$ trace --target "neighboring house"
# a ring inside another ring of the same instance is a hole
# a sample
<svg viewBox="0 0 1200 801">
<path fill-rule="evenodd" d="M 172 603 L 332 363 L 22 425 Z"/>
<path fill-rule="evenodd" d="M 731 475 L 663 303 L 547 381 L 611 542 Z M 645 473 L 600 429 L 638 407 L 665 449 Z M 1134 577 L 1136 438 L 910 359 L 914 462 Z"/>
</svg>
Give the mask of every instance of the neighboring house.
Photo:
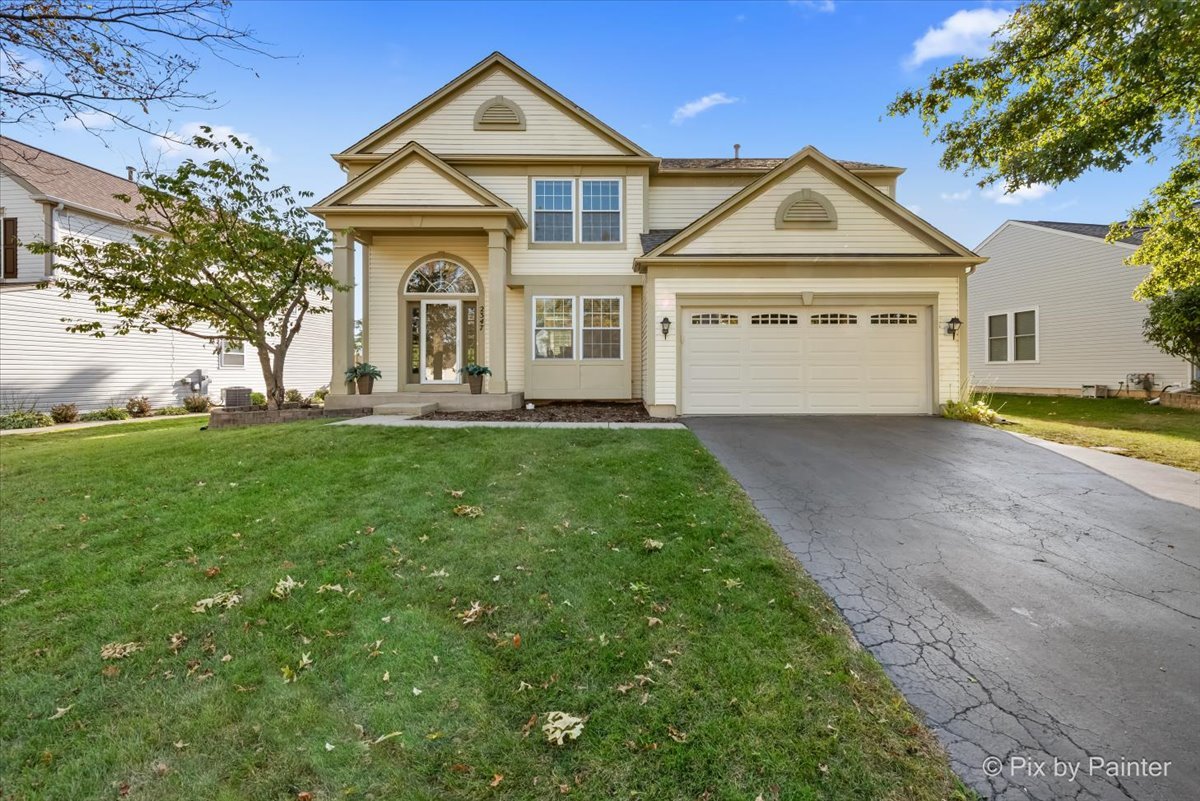
<svg viewBox="0 0 1200 801">
<path fill-rule="evenodd" d="M 356 250 L 362 248 L 363 357 L 384 372 L 373 398 L 350 396 L 341 381 L 332 383 L 331 405 L 375 405 L 465 391 L 459 369 L 473 360 L 491 368 L 485 391 L 502 404 L 541 399 L 641 400 L 653 414 L 932 413 L 959 393 L 965 373 L 965 340 L 948 334 L 949 320 L 965 317 L 966 271 L 984 260 L 911 213 L 894 199 L 900 168 L 831 159 L 809 146 L 789 158 L 657 158 L 609 127 L 497 52 L 334 157 L 347 173 L 347 183 L 311 208 L 335 234 L 334 274 L 343 283 L 352 283 Z M 354 294 L 342 291 L 334 300 L 334 377 L 353 359 Z"/>
<path fill-rule="evenodd" d="M 1185 386 L 1190 382 L 1190 365 L 1182 359 L 1166 355 L 1143 339 L 1142 329 L 1147 304 L 1131 299 L 1135 288 L 1146 275 L 1146 268 L 1130 267 L 1123 262 L 1140 244 L 1140 235 L 1117 244 L 1106 243 L 1109 225 L 1060 222 L 1009 220 L 976 247 L 990 261 L 968 279 L 969 313 L 967 330 L 970 372 L 977 384 L 1002 392 L 1080 395 L 1083 385 L 1107 386 L 1114 393 L 1122 388 L 1140 393 L 1141 387 L 1135 376 L 1152 374 L 1156 391 L 1171 385 Z"/>
<path fill-rule="evenodd" d="M 62 318 L 113 321 L 115 316 L 99 316 L 87 297 L 61 298 L 53 288 L 38 289 L 36 284 L 54 276 L 52 257 L 31 254 L 22 244 L 37 241 L 59 241 L 64 237 L 85 237 L 99 242 L 130 240 L 133 230 L 127 221 L 133 210 L 115 194 L 137 195 L 137 186 L 132 182 L 8 138 L 0 138 L 0 216 L 3 220 L 3 277 L 0 286 L 0 407 L 35 404 L 42 411 L 57 403 L 72 402 L 85 409 L 124 404 L 128 397 L 146 395 L 156 406 L 176 405 L 196 387 L 218 402 L 227 386 L 244 386 L 263 391 L 264 382 L 255 351 L 233 342 L 219 355 L 209 342 L 169 331 L 100 338 L 67 332 Z M 286 385 L 308 393 L 329 382 L 331 315 L 309 317 L 286 359 Z"/>
</svg>

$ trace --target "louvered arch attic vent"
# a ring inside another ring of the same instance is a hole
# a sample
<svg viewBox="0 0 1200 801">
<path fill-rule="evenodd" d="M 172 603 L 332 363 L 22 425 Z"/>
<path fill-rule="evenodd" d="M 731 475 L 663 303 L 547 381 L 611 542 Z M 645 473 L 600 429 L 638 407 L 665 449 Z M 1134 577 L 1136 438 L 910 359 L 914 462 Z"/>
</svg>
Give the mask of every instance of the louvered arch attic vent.
<svg viewBox="0 0 1200 801">
<path fill-rule="evenodd" d="M 776 215 L 776 229 L 837 229 L 837 215 L 832 203 L 821 193 L 806 188 L 789 195 L 781 204 Z"/>
<path fill-rule="evenodd" d="M 474 130 L 525 130 L 526 124 L 525 117 L 519 106 L 514 102 L 502 96 L 497 96 L 481 104 L 474 117 Z"/>
</svg>

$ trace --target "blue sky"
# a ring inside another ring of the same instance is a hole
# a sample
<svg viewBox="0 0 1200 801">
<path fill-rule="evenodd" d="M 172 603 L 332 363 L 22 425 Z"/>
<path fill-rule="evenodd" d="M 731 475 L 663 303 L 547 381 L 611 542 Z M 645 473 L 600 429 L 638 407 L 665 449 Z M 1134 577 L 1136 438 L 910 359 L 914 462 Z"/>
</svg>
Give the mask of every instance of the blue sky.
<svg viewBox="0 0 1200 801">
<path fill-rule="evenodd" d="M 180 132 L 200 122 L 248 134 L 268 156 L 274 179 L 323 195 L 342 183 L 342 174 L 327 154 L 343 149 L 497 49 L 622 133 L 659 156 L 726 156 L 740 142 L 743 156 L 786 156 L 811 143 L 833 157 L 904 166 L 898 200 L 967 245 L 975 246 L 1005 218 L 1107 222 L 1120 217 L 1166 175 L 1165 165 L 1135 165 L 1121 174 L 1089 173 L 1073 184 L 1031 192 L 1021 202 L 982 194 L 971 178 L 938 169 L 938 147 L 924 136 L 917 120 L 885 118 L 885 106 L 897 93 L 963 53 L 978 55 L 988 32 L 1011 4 L 951 2 L 870 2 L 522 3 L 295 3 L 234 0 L 233 22 L 253 29 L 281 59 L 245 58 L 252 71 L 210 59 L 194 79 L 194 88 L 212 91 L 223 103 L 216 109 L 155 116 L 155 123 Z M 142 153 L 157 155 L 154 140 L 128 132 L 105 132 L 106 144 L 77 126 L 50 131 L 9 128 L 8 134 L 115 173 L 142 162 Z"/>
</svg>

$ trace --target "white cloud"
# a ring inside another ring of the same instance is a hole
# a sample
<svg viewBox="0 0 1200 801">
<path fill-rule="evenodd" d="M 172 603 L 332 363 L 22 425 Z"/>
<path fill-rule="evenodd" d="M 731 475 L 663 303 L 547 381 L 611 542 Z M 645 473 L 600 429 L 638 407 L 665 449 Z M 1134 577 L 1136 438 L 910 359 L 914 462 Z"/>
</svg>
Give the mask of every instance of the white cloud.
<svg viewBox="0 0 1200 801">
<path fill-rule="evenodd" d="M 212 158 L 212 151 L 200 150 L 188 144 L 195 136 L 203 135 L 203 127 L 211 127 L 211 136 L 218 141 L 226 139 L 230 136 L 235 136 L 242 142 L 251 146 L 265 160 L 271 160 L 273 155 L 270 149 L 262 145 L 255 136 L 246 132 L 236 130 L 230 126 L 216 125 L 200 122 L 189 122 L 154 139 L 151 145 L 164 160 L 182 160 L 186 158 L 208 159 Z"/>
<path fill-rule="evenodd" d="M 789 0 L 789 4 L 819 13 L 832 13 L 837 9 L 834 0 Z"/>
<path fill-rule="evenodd" d="M 62 128 L 69 130 L 110 130 L 114 127 L 115 122 L 111 115 L 96 111 L 79 112 L 63 121 Z"/>
<path fill-rule="evenodd" d="M 1020 205 L 1028 201 L 1038 200 L 1054 192 L 1053 187 L 1042 183 L 1036 183 L 1029 186 L 1023 187 L 1011 192 L 1006 192 L 1003 186 L 994 186 L 982 191 L 982 195 L 998 204 L 1005 205 Z"/>
<path fill-rule="evenodd" d="M 986 54 L 995 32 L 1011 15 L 1011 11 L 989 8 L 957 11 L 938 26 L 928 29 L 925 34 L 914 43 L 912 52 L 905 62 L 905 66 L 912 69 L 927 61 L 947 56 L 963 56 L 978 57 Z"/>
<path fill-rule="evenodd" d="M 673 124 L 679 125 L 707 110 L 716 106 L 735 103 L 740 99 L 735 97 L 730 97 L 723 92 L 716 92 L 686 103 L 675 110 L 671 120 Z"/>
<path fill-rule="evenodd" d="M 941 193 L 940 197 L 943 201 L 950 202 L 959 202 L 964 201 L 970 197 L 972 193 L 970 189 L 966 189 L 958 192 Z"/>
</svg>

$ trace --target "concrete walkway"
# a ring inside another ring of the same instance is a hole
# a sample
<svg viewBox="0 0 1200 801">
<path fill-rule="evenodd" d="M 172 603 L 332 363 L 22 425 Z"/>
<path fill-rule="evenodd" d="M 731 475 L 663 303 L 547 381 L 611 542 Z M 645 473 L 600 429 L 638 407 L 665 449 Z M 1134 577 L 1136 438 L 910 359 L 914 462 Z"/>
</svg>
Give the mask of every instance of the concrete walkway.
<svg viewBox="0 0 1200 801">
<path fill-rule="evenodd" d="M 1072 459 L 1120 481 L 1150 496 L 1200 509 L 1200 473 L 1131 457 L 1105 452 L 1092 448 L 1058 443 L 1014 432 L 1005 432 L 1021 439 Z"/>
<path fill-rule="evenodd" d="M 49 434 L 107 426 L 145 423 L 194 418 L 209 418 L 209 413 L 194 414 L 153 416 L 141 418 L 132 418 L 124 420 L 111 420 L 80 422 L 55 425 L 51 427 L 45 427 L 25 429 L 0 430 L 0 436 L 5 436 Z"/>
<path fill-rule="evenodd" d="M 550 429 L 626 429 L 677 430 L 687 428 L 683 424 L 671 422 L 650 423 L 612 422 L 539 422 L 503 421 L 437 420 L 424 420 L 396 415 L 373 415 L 364 417 L 330 423 L 337 426 L 371 426 L 456 429 L 467 428 L 527 428 Z"/>
</svg>

